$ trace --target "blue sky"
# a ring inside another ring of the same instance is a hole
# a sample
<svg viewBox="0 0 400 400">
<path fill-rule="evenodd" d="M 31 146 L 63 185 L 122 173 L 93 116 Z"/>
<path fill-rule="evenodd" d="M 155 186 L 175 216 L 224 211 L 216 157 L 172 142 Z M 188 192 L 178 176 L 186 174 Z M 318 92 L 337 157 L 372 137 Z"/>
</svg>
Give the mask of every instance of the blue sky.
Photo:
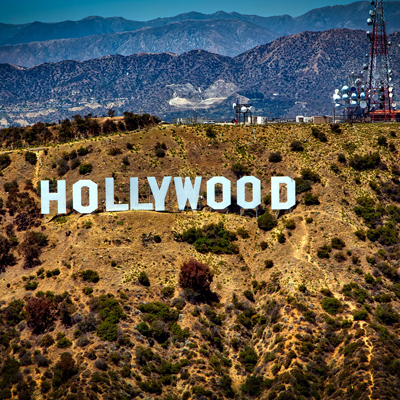
<svg viewBox="0 0 400 400">
<path fill-rule="evenodd" d="M 97 15 L 105 17 L 119 16 L 133 20 L 148 20 L 160 17 L 167 17 L 191 11 L 196 11 L 204 13 L 211 13 L 222 10 L 228 12 L 234 11 L 245 14 L 253 14 L 265 16 L 288 14 L 292 16 L 298 16 L 314 8 L 340 4 L 350 4 L 353 0 L 278 0 L 274 1 L 262 0 L 180 0 L 77 0 L 0 0 L 0 22 L 17 24 L 36 21 L 49 22 L 56 22 L 66 20 L 78 20 L 91 15 Z"/>
</svg>

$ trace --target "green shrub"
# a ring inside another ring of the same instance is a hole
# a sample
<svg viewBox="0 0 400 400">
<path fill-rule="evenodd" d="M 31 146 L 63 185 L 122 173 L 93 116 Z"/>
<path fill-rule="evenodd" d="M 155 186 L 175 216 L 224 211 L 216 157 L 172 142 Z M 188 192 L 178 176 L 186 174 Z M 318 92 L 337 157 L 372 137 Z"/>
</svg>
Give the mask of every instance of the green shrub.
<svg viewBox="0 0 400 400">
<path fill-rule="evenodd" d="M 379 136 L 377 140 L 377 144 L 380 146 L 387 147 L 388 145 L 386 137 L 383 136 Z"/>
<path fill-rule="evenodd" d="M 112 156 L 114 156 L 118 155 L 122 153 L 122 149 L 117 147 L 112 147 L 108 150 L 108 154 Z"/>
<path fill-rule="evenodd" d="M 262 377 L 253 375 L 248 375 L 244 384 L 241 385 L 241 388 L 242 392 L 251 396 L 260 396 L 264 389 L 264 381 Z"/>
<path fill-rule="evenodd" d="M 349 320 L 342 320 L 341 324 L 341 328 L 343 329 L 347 329 L 351 328 L 353 323 Z"/>
<path fill-rule="evenodd" d="M 399 322 L 400 320 L 400 316 L 393 308 L 390 304 L 384 304 L 382 305 L 378 305 L 375 312 L 375 316 L 379 322 L 380 322 L 387 325 L 392 325 Z"/>
<path fill-rule="evenodd" d="M 251 174 L 251 172 L 250 168 L 244 165 L 239 162 L 236 163 L 231 166 L 231 168 L 232 172 L 239 178 L 244 177 L 242 176 L 247 176 Z"/>
<path fill-rule="evenodd" d="M 57 342 L 56 346 L 59 348 L 66 348 L 72 346 L 72 342 L 67 338 L 65 337 L 61 337 Z"/>
<path fill-rule="evenodd" d="M 301 171 L 301 175 L 304 180 L 309 181 L 316 183 L 317 183 L 321 181 L 320 176 L 315 172 L 308 168 L 309 169 L 304 169 Z"/>
<path fill-rule="evenodd" d="M 327 245 L 323 245 L 322 247 L 318 248 L 317 252 L 317 256 L 320 258 L 329 258 L 329 254 L 331 251 L 331 247 Z"/>
<path fill-rule="evenodd" d="M 333 297 L 328 297 L 323 299 L 321 304 L 323 309 L 327 312 L 332 315 L 335 315 L 343 309 L 343 306 L 341 302 L 337 299 Z"/>
<path fill-rule="evenodd" d="M 141 271 L 138 277 L 138 282 L 144 286 L 150 286 L 150 282 L 148 277 L 145 271 Z"/>
<path fill-rule="evenodd" d="M 354 168 L 354 169 L 358 171 L 362 171 L 371 169 L 375 169 L 380 163 L 380 158 L 379 153 L 374 153 L 374 154 L 362 156 L 360 155 L 355 155 L 350 161 L 350 166 Z"/>
<path fill-rule="evenodd" d="M 253 372 L 257 363 L 258 363 L 258 356 L 254 349 L 253 348 L 249 346 L 245 346 L 244 350 L 239 353 L 239 359 L 241 362 L 245 367 L 246 371 Z"/>
<path fill-rule="evenodd" d="M 346 157 L 344 154 L 340 153 L 338 155 L 338 162 L 345 164 L 347 162 Z"/>
<path fill-rule="evenodd" d="M 272 260 L 265 260 L 264 263 L 265 263 L 265 267 L 269 269 L 273 267 L 274 264 Z"/>
<path fill-rule="evenodd" d="M 280 244 L 284 244 L 286 242 L 286 238 L 285 236 L 282 232 L 277 235 L 277 239 Z"/>
<path fill-rule="evenodd" d="M 156 235 L 153 236 L 153 239 L 155 243 L 161 243 L 162 239 L 161 240 L 161 236 L 156 234 Z"/>
<path fill-rule="evenodd" d="M 319 196 L 318 195 L 314 195 L 310 192 L 309 192 L 305 194 L 304 199 L 304 204 L 308 206 L 311 205 L 318 205 L 320 204 L 319 200 Z"/>
<path fill-rule="evenodd" d="M 189 228 L 181 234 L 175 236 L 176 240 L 186 242 L 190 244 L 193 244 L 196 250 L 201 253 L 228 254 L 238 254 L 239 250 L 237 245 L 231 242 L 237 240 L 236 233 L 227 230 L 222 222 L 215 224 L 204 225 L 203 228 Z"/>
<path fill-rule="evenodd" d="M 38 282 L 36 281 L 28 281 L 24 286 L 26 290 L 36 290 L 38 286 Z"/>
<path fill-rule="evenodd" d="M 212 126 L 208 126 L 206 129 L 206 136 L 209 138 L 215 138 L 217 134 L 217 133 L 213 128 Z"/>
<path fill-rule="evenodd" d="M 0 171 L 1 171 L 8 167 L 11 163 L 11 159 L 9 155 L 7 154 L 0 154 Z"/>
<path fill-rule="evenodd" d="M 341 250 L 346 246 L 344 241 L 341 239 L 337 237 L 335 237 L 331 239 L 331 247 L 335 249 Z"/>
<path fill-rule="evenodd" d="M 173 297 L 175 292 L 175 288 L 171 286 L 167 286 L 162 289 L 161 292 L 164 297 L 171 298 Z"/>
<path fill-rule="evenodd" d="M 87 155 L 89 151 L 88 150 L 88 149 L 81 146 L 77 151 L 77 153 L 79 156 L 83 156 Z"/>
<path fill-rule="evenodd" d="M 246 239 L 250 237 L 249 232 L 243 227 L 239 227 L 237 230 L 237 234 L 244 239 Z"/>
<path fill-rule="evenodd" d="M 100 279 L 98 272 L 90 269 L 79 272 L 81 273 L 80 274 L 80 275 L 84 281 L 92 282 L 93 283 L 97 283 Z"/>
<path fill-rule="evenodd" d="M 353 317 L 354 321 L 358 321 L 362 320 L 362 321 L 366 320 L 368 316 L 368 312 L 364 309 L 360 309 L 362 310 L 356 311 L 353 315 Z"/>
<path fill-rule="evenodd" d="M 28 151 L 26 151 L 25 154 L 25 160 L 32 165 L 35 165 L 37 162 L 37 157 L 35 153 Z"/>
<path fill-rule="evenodd" d="M 82 292 L 86 295 L 90 296 L 93 292 L 93 288 L 89 287 L 84 287 L 82 290 Z"/>
<path fill-rule="evenodd" d="M 296 225 L 294 220 L 293 219 L 289 219 L 286 223 L 285 225 L 286 229 L 293 230 L 296 228 Z"/>
<path fill-rule="evenodd" d="M 374 278 L 371 274 L 367 273 L 368 274 L 365 274 L 364 278 L 366 283 L 370 284 L 374 284 L 375 283 L 375 279 Z"/>
<path fill-rule="evenodd" d="M 261 250 L 266 250 L 268 247 L 268 243 L 266 241 L 262 241 L 261 243 L 260 241 L 260 246 Z"/>
<path fill-rule="evenodd" d="M 97 335 L 104 341 L 107 341 L 112 342 L 117 340 L 118 336 L 118 330 L 117 325 L 113 323 L 106 319 L 106 320 L 99 325 L 96 331 Z"/>
<path fill-rule="evenodd" d="M 79 173 L 82 175 L 88 174 L 88 173 L 92 172 L 93 168 L 91 163 L 87 163 L 80 165 L 79 169 Z"/>
<path fill-rule="evenodd" d="M 304 148 L 301 142 L 297 140 L 291 143 L 290 146 L 291 151 L 300 152 L 304 150 Z"/>
<path fill-rule="evenodd" d="M 270 213 L 266 212 L 265 213 L 258 217 L 257 222 L 259 228 L 265 231 L 269 231 L 273 229 L 277 224 L 277 222 L 273 216 Z"/>
<path fill-rule="evenodd" d="M 282 161 L 282 157 L 280 152 L 271 152 L 269 155 L 269 162 L 277 163 L 281 161 Z"/>
<path fill-rule="evenodd" d="M 244 296 L 249 300 L 253 302 L 255 301 L 253 292 L 250 290 L 245 290 L 243 293 Z"/>
</svg>

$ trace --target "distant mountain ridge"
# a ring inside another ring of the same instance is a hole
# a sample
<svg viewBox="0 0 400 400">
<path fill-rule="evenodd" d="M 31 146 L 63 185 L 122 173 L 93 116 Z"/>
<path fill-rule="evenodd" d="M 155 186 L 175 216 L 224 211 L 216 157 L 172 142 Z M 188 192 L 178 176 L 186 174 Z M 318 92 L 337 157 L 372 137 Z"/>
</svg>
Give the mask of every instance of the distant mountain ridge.
<svg viewBox="0 0 400 400">
<path fill-rule="evenodd" d="M 224 55 L 235 56 L 258 45 L 268 43 L 281 36 L 308 31 L 321 31 L 340 28 L 359 29 L 367 30 L 366 20 L 371 7 L 370 2 L 361 1 L 346 5 L 332 6 L 315 9 L 295 18 L 288 15 L 268 17 L 235 13 L 228 13 L 221 11 L 209 15 L 196 12 L 187 13 L 168 18 L 159 18 L 149 21 L 131 21 L 120 17 L 106 18 L 91 16 L 78 21 L 65 21 L 57 23 L 46 23 L 36 22 L 20 25 L 0 24 L 0 62 L 14 64 L 28 67 L 47 62 L 56 62 L 67 59 L 84 60 L 115 54 L 129 55 L 139 52 L 151 52 L 155 53 L 172 52 L 179 54 L 196 49 L 200 49 Z M 387 32 L 392 33 L 400 30 L 400 1 L 386 1 Z"/>
<path fill-rule="evenodd" d="M 65 61 L 54 64 L 44 64 L 27 69 L 8 64 L 0 64 L 0 107 L 4 110 L 11 107 L 22 111 L 11 115 L 30 121 L 59 119 L 81 112 L 106 113 L 108 108 L 113 108 L 120 112 L 127 110 L 139 110 L 171 118 L 179 112 L 186 114 L 194 109 L 219 117 L 232 114 L 232 104 L 237 92 L 251 99 L 256 108 L 256 114 L 261 115 L 271 112 L 276 116 L 293 116 L 303 114 L 332 114 L 332 96 L 334 89 L 342 86 L 352 72 L 360 72 L 369 45 L 365 37 L 365 32 L 347 29 L 338 29 L 321 32 L 305 32 L 280 38 L 271 43 L 259 46 L 233 58 L 198 50 L 194 50 L 178 56 L 172 53 L 152 54 L 144 53 L 127 56 L 110 56 L 83 62 Z M 394 46 L 391 55 L 393 65 L 400 65 L 400 46 Z M 400 90 L 400 77 L 398 69 L 393 69 L 396 98 Z M 400 31 L 389 36 L 394 44 L 400 42 Z M 35 102 L 41 110 L 34 111 Z"/>
</svg>

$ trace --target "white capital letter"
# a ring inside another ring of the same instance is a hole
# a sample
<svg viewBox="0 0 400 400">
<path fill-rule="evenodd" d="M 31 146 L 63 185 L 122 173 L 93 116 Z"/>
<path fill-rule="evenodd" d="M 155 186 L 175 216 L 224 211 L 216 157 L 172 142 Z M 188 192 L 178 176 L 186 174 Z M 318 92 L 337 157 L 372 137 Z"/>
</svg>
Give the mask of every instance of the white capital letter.
<svg viewBox="0 0 400 400">
<path fill-rule="evenodd" d="M 155 205 L 155 211 L 165 211 L 165 198 L 171 181 L 172 177 L 164 177 L 162 183 L 161 188 L 159 188 L 155 177 L 147 177 L 152 192 L 154 197 Z"/>
<path fill-rule="evenodd" d="M 271 177 L 271 210 L 286 210 L 292 208 L 296 203 L 296 182 L 289 177 Z M 286 202 L 282 203 L 280 201 L 280 184 L 286 184 L 287 188 L 287 198 Z"/>
<path fill-rule="evenodd" d="M 58 208 L 57 213 L 60 214 L 66 213 L 66 184 L 65 180 L 57 181 L 57 193 L 49 193 L 49 181 L 41 181 L 41 214 L 49 214 L 50 205 L 50 201 L 57 201 Z"/>
<path fill-rule="evenodd" d="M 252 209 L 257 207 L 261 202 L 261 181 L 257 178 L 250 176 L 246 176 L 248 177 L 243 177 L 237 181 L 237 204 L 241 207 L 245 209 Z M 251 183 L 253 190 L 253 199 L 250 203 L 245 200 L 245 187 L 246 183 Z"/>
<path fill-rule="evenodd" d="M 188 200 L 192 209 L 197 209 L 198 199 L 200 191 L 202 177 L 195 177 L 195 184 L 193 188 L 190 178 L 188 177 L 185 178 L 185 183 L 184 185 L 181 177 L 175 177 L 174 180 L 177 198 L 178 206 L 179 211 L 184 209 Z"/>
<path fill-rule="evenodd" d="M 112 178 L 106 178 L 105 180 L 106 202 L 106 211 L 127 211 L 129 208 L 128 204 L 115 204 L 114 201 L 114 179 Z"/>
<path fill-rule="evenodd" d="M 225 209 L 226 207 L 230 206 L 231 202 L 231 182 L 227 179 L 223 177 L 214 177 L 207 182 L 207 205 L 212 208 L 218 210 Z M 215 200 L 215 184 L 222 184 L 222 194 L 223 200 L 218 203 Z"/>
<path fill-rule="evenodd" d="M 98 208 L 98 188 L 97 184 L 90 180 L 80 180 L 74 184 L 72 188 L 73 190 L 73 209 L 80 213 L 85 214 L 90 213 L 94 211 Z M 82 193 L 81 191 L 83 187 L 87 187 L 89 190 L 89 206 L 82 206 Z"/>
<path fill-rule="evenodd" d="M 139 201 L 138 178 L 136 177 L 134 178 L 130 178 L 130 204 L 131 210 L 153 210 L 153 204 L 151 203 L 139 203 Z"/>
</svg>

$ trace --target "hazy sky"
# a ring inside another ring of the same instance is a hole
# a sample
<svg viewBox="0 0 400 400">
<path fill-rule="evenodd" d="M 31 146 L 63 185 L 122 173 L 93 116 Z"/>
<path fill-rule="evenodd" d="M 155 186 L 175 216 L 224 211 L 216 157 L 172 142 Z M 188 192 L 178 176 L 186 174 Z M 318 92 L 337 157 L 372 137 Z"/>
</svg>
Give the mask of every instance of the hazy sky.
<svg viewBox="0 0 400 400">
<path fill-rule="evenodd" d="M 91 15 L 96 15 L 106 17 L 119 16 L 133 20 L 148 20 L 160 17 L 167 17 L 191 11 L 196 11 L 204 13 L 211 13 L 222 10 L 228 12 L 234 11 L 245 14 L 253 14 L 265 16 L 288 14 L 292 16 L 298 16 L 314 8 L 340 4 L 350 4 L 353 0 L 278 0 L 274 1 L 268 0 L 203 0 L 199 1 L 189 0 L 69 0 L 0 0 L 0 22 L 17 24 L 36 21 L 49 22 L 56 22 L 66 20 L 78 20 Z"/>
</svg>

